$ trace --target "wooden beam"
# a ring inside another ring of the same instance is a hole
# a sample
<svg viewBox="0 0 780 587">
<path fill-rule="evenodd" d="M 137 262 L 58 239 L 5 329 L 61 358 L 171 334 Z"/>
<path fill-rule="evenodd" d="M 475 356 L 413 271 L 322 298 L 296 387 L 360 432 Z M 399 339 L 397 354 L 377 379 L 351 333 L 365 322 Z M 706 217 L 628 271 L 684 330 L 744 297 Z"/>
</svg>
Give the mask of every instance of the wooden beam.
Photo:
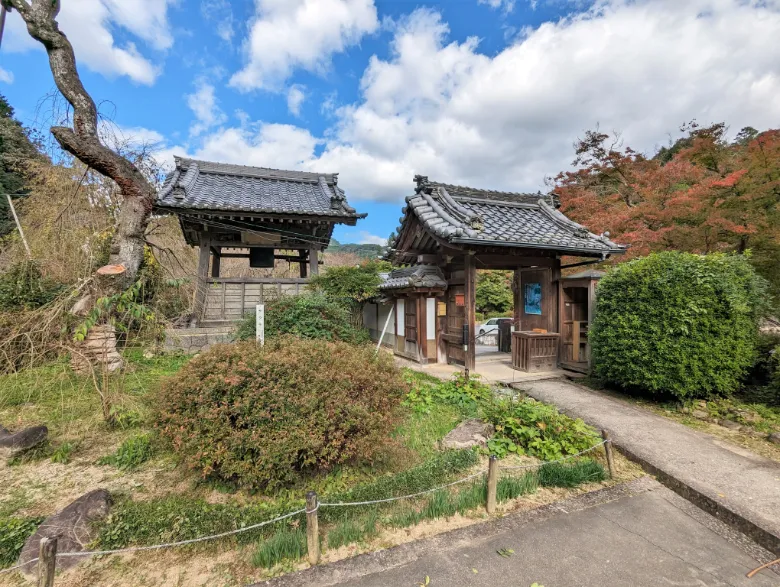
<svg viewBox="0 0 780 587">
<path fill-rule="evenodd" d="M 513 269 L 523 267 L 531 267 L 550 268 L 555 267 L 558 260 L 554 258 L 536 256 L 532 257 L 516 255 L 488 254 L 476 254 L 476 264 L 479 269 Z"/>
<path fill-rule="evenodd" d="M 465 318 L 468 329 L 467 349 L 465 357 L 465 367 L 470 371 L 475 370 L 476 356 L 476 319 L 475 315 L 476 293 L 476 266 L 473 252 L 467 252 L 464 256 L 465 284 L 465 308 L 466 314 Z"/>
</svg>

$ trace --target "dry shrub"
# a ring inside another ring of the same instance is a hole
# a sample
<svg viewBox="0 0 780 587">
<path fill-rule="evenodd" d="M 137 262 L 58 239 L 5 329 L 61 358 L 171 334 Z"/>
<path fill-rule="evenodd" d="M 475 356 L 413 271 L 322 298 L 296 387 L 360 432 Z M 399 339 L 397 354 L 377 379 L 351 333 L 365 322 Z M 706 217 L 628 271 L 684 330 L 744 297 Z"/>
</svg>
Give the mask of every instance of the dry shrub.
<svg viewBox="0 0 780 587">
<path fill-rule="evenodd" d="M 388 440 L 388 435 L 397 423 L 397 409 L 405 392 L 405 385 L 391 357 L 382 354 L 375 358 L 372 349 L 339 342 L 327 342 L 283 337 L 269 342 L 264 348 L 249 342 L 218 346 L 191 361 L 162 388 L 156 400 L 158 429 L 188 466 L 210 476 L 247 486 L 273 488 L 293 484 L 305 473 L 327 470 L 335 465 L 358 460 L 370 460 Z"/>
</svg>

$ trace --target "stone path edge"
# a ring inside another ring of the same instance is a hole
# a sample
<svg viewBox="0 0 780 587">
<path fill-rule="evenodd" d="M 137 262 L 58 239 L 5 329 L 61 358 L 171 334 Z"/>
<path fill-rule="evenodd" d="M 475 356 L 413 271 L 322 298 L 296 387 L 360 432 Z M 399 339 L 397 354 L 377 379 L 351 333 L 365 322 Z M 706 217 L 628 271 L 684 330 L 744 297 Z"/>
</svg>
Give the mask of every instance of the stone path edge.
<svg viewBox="0 0 780 587">
<path fill-rule="evenodd" d="M 728 524 L 777 556 L 780 556 L 780 537 L 767 529 L 753 522 L 735 509 L 726 506 L 680 479 L 659 468 L 621 444 L 618 440 L 613 440 L 613 447 L 627 458 L 638 464 L 648 473 L 654 476 L 664 485 L 679 495 L 714 517 Z M 594 389 L 567 380 L 567 384 L 581 389 L 586 392 L 599 394 Z M 560 411 L 572 417 L 582 417 L 577 414 L 559 407 Z"/>
<path fill-rule="evenodd" d="M 301 587 L 315 585 L 326 587 L 407 564 L 430 552 L 492 537 L 502 532 L 512 530 L 559 515 L 564 515 L 648 491 L 659 486 L 651 477 L 642 477 L 629 482 L 575 496 L 529 510 L 507 514 L 500 518 L 490 520 L 386 549 L 363 554 L 331 563 L 321 565 L 248 586 L 251 587 Z"/>
</svg>

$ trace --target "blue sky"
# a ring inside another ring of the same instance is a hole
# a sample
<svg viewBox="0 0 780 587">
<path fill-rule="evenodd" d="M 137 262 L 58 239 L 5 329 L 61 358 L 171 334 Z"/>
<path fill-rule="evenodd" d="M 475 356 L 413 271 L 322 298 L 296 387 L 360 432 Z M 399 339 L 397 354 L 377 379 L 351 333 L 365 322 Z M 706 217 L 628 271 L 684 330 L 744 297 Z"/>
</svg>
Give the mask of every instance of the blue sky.
<svg viewBox="0 0 780 587">
<path fill-rule="evenodd" d="M 594 3 L 560 0 L 450 0 L 442 3 L 391 0 L 63 0 L 59 23 L 73 43 L 84 84 L 125 138 L 154 143 L 161 161 L 171 164 L 173 153 L 253 165 L 337 172 L 353 206 L 370 215 L 355 228 L 341 226 L 334 235 L 343 242 L 379 242 L 395 228 L 404 196 L 411 194 L 413 174 L 420 173 L 441 181 L 505 190 L 545 190 L 545 178 L 569 167 L 574 139 L 593 126 L 621 132 L 626 143 L 649 152 L 669 140 L 682 122 L 695 118 L 702 122 L 727 121 L 735 134 L 742 126 L 776 127 L 780 121 L 780 42 L 780 2 L 776 0 L 602 0 Z M 26 36 L 18 15 L 10 14 L 0 56 L 0 87 L 24 123 L 46 131 L 51 121 L 53 83 L 44 51 Z"/>
</svg>

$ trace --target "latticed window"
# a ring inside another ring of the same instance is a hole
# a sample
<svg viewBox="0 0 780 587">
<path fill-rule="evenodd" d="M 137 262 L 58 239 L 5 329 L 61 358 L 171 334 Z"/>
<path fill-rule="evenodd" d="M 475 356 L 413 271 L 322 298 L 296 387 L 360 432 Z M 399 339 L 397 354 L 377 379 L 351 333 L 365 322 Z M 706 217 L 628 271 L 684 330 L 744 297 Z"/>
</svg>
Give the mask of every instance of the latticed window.
<svg viewBox="0 0 780 587">
<path fill-rule="evenodd" d="M 416 305 L 417 299 L 407 299 L 404 304 L 405 308 L 405 319 L 404 324 L 405 336 L 405 340 L 410 341 L 417 341 L 417 335 Z"/>
</svg>

